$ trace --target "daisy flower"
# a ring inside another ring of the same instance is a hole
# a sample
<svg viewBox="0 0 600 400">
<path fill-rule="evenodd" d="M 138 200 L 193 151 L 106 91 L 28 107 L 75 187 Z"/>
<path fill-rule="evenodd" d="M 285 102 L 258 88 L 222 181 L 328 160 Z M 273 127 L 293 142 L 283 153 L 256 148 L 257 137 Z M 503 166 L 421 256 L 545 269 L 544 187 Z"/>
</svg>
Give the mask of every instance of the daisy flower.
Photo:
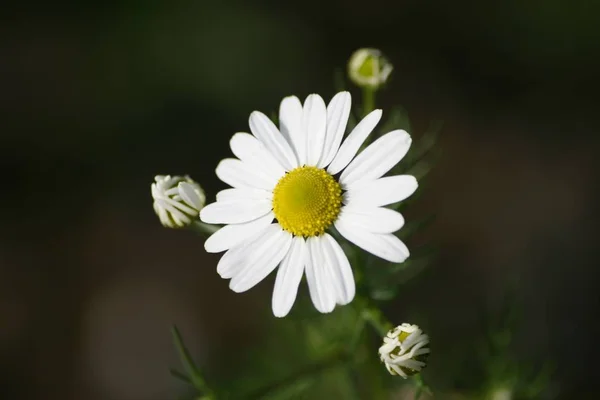
<svg viewBox="0 0 600 400">
<path fill-rule="evenodd" d="M 417 188 L 416 178 L 406 175 L 382 177 L 405 156 L 412 142 L 409 134 L 402 130 L 392 131 L 382 136 L 357 155 L 359 149 L 381 118 L 382 110 L 372 111 L 353 129 L 342 143 L 351 107 L 351 95 L 347 92 L 339 92 L 327 106 L 319 95 L 309 94 L 303 105 L 297 97 L 287 97 L 282 100 L 279 111 L 280 129 L 263 113 L 254 110 L 249 119 L 250 133 L 235 133 L 229 143 L 235 157 L 222 160 L 216 168 L 216 175 L 232 188 L 218 192 L 215 202 L 204 207 L 199 214 L 202 222 L 226 225 L 206 240 L 205 247 L 208 252 L 216 253 L 226 251 L 218 263 L 217 271 L 223 279 L 231 279 L 229 287 L 236 292 L 244 292 L 257 284 L 278 267 L 272 301 L 273 314 L 278 317 L 286 316 L 294 303 L 302 276 L 306 274 L 311 299 L 317 310 L 323 313 L 332 312 L 336 305 L 345 305 L 353 300 L 355 293 L 355 282 L 349 261 L 339 244 L 327 231 L 334 227 L 346 239 L 362 249 L 390 262 L 403 262 L 409 255 L 409 250 L 393 233 L 403 226 L 404 220 L 401 214 L 384 206 L 401 201 L 411 195 Z"/>
<path fill-rule="evenodd" d="M 425 361 L 429 354 L 430 350 L 427 345 L 429 344 L 429 337 L 416 325 L 404 323 L 389 331 L 383 339 L 383 345 L 379 348 L 380 359 L 384 363 L 390 374 L 402 376 L 403 378 L 420 372 L 426 365 Z"/>
<path fill-rule="evenodd" d="M 154 210 L 163 226 L 170 228 L 181 228 L 189 225 L 198 219 L 198 214 L 205 203 L 205 195 L 203 190 L 198 183 L 194 181 L 188 176 L 157 175 L 154 182 L 151 185 L 151 193 L 154 200 L 153 205 Z"/>
</svg>

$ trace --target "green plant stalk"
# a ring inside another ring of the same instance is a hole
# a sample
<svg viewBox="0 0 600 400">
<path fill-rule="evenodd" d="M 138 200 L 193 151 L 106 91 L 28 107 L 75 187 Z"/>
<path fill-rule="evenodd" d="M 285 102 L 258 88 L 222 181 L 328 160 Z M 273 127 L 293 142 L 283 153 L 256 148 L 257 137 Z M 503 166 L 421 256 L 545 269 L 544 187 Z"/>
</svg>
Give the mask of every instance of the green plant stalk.
<svg viewBox="0 0 600 400">
<path fill-rule="evenodd" d="M 220 229 L 222 227 L 219 225 L 207 224 L 200 221 L 195 221 L 194 223 L 190 224 L 188 228 L 194 232 L 204 237 L 207 237 L 211 235 Z"/>
<path fill-rule="evenodd" d="M 332 355 L 332 356 L 312 365 L 310 365 L 280 380 L 260 388 L 244 397 L 246 399 L 251 400 L 260 399 L 276 391 L 292 384 L 301 379 L 315 376 L 328 369 L 345 364 L 349 361 L 350 356 L 343 352 Z"/>
<path fill-rule="evenodd" d="M 175 345 L 179 353 L 181 361 L 186 371 L 189 375 L 189 382 L 207 399 L 215 399 L 213 392 L 208 386 L 194 362 L 192 357 L 184 343 L 181 334 L 175 324 L 172 328 L 172 334 Z M 172 369 L 170 373 L 179 378 L 185 380 L 186 376 Z"/>
<path fill-rule="evenodd" d="M 363 118 L 375 109 L 375 97 L 376 89 L 369 87 L 363 87 L 362 92 L 362 98 L 363 102 L 362 109 L 362 116 Z"/>
<path fill-rule="evenodd" d="M 363 118 L 374 110 L 375 110 L 375 103 L 376 105 L 375 97 L 377 89 L 369 87 L 363 87 L 362 92 L 362 116 Z M 359 150 L 361 153 L 372 141 L 376 139 L 378 135 L 377 136 L 373 131 L 364 141 Z"/>
</svg>

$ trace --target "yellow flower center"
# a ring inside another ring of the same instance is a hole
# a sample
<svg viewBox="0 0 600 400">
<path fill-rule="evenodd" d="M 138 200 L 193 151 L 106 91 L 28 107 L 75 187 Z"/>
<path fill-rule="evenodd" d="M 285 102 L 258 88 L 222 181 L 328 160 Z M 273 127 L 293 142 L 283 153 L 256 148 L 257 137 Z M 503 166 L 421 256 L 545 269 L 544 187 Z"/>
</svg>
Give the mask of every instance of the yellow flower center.
<svg viewBox="0 0 600 400">
<path fill-rule="evenodd" d="M 322 169 L 312 166 L 303 166 L 294 169 L 281 178 L 278 182 L 273 193 L 273 208 L 275 216 L 282 228 L 294 235 L 307 237 L 321 235 L 336 219 L 340 211 L 342 199 L 341 187 L 332 176 Z"/>
</svg>

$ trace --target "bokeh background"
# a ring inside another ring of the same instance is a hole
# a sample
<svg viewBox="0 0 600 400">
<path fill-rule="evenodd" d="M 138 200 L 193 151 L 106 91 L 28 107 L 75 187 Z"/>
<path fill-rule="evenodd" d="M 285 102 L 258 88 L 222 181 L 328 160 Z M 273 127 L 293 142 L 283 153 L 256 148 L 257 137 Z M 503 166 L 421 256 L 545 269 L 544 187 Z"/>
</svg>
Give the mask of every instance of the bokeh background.
<svg viewBox="0 0 600 400">
<path fill-rule="evenodd" d="M 177 322 L 199 362 L 210 376 L 213 364 L 238 372 L 248 364 L 247 349 L 262 347 L 280 322 L 270 315 L 271 278 L 246 294 L 234 294 L 215 272 L 217 256 L 204 253 L 202 239 L 188 232 L 163 229 L 151 209 L 150 184 L 156 174 L 189 174 L 204 186 L 210 199 L 223 186 L 213 173 L 219 159 L 229 156 L 228 141 L 234 132 L 247 130 L 247 117 L 252 110 L 275 111 L 283 95 L 319 93 L 329 99 L 334 93 L 334 70 L 343 70 L 350 54 L 358 47 L 371 46 L 381 48 L 396 67 L 390 83 L 377 99 L 382 109 L 401 103 L 410 116 L 416 138 L 433 118 L 445 120 L 440 142 L 443 154 L 407 219 L 433 212 L 438 218 L 424 236 L 440 250 L 438 260 L 405 285 L 398 298 L 384 309 L 395 322 L 411 321 L 427 328 L 435 348 L 429 367 L 450 392 L 469 385 L 469 375 L 454 376 L 457 357 L 475 357 L 475 342 L 485 335 L 480 316 L 493 319 L 509 292 L 522 317 L 510 346 L 525 367 L 551 360 L 555 368 L 549 389 L 557 399 L 592 399 L 599 395 L 597 316 L 600 308 L 597 235 L 598 174 L 597 162 L 600 53 L 600 2 L 551 0 L 522 2 L 414 1 L 306 1 L 299 3 L 241 0 L 170 2 L 153 1 L 21 2 L 3 8 L 0 27 L 0 165 L 4 177 L 0 231 L 0 399 L 156 400 L 174 398 L 181 388 L 168 374 L 168 367 L 178 365 L 168 329 Z"/>
</svg>

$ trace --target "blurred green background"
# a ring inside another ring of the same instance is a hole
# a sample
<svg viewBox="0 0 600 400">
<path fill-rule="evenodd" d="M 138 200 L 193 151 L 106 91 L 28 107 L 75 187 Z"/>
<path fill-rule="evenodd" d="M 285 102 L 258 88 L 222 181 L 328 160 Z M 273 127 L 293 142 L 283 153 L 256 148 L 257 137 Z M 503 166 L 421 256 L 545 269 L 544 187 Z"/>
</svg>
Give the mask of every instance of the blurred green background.
<svg viewBox="0 0 600 400">
<path fill-rule="evenodd" d="M 440 142 L 443 155 L 406 220 L 435 212 L 437 221 L 419 240 L 435 244 L 441 254 L 435 263 L 406 283 L 398 298 L 383 309 L 393 321 L 419 323 L 431 337 L 433 350 L 425 377 L 448 393 L 459 392 L 481 384 L 477 342 L 487 335 L 481 320 L 499 321 L 507 293 L 521 316 L 509 348 L 527 369 L 551 360 L 555 368 L 548 391 L 557 399 L 593 399 L 600 395 L 597 367 L 599 328 L 597 217 L 599 171 L 597 167 L 600 52 L 600 2 L 551 0 L 522 2 L 414 1 L 306 1 L 299 3 L 228 0 L 218 2 L 112 1 L 62 2 L 20 2 L 3 7 L 0 28 L 1 165 L 4 177 L 0 231 L 0 399 L 160 400 L 173 398 L 183 389 L 167 372 L 178 363 L 168 329 L 176 322 L 207 375 L 223 380 L 223 370 L 238 374 L 253 363 L 251 353 L 284 336 L 274 335 L 286 322 L 271 317 L 270 305 L 273 277 L 246 294 L 234 294 L 215 272 L 217 256 L 204 253 L 202 240 L 187 232 L 163 229 L 151 209 L 150 184 L 156 174 L 189 174 L 205 187 L 209 200 L 224 186 L 213 173 L 219 159 L 230 156 L 228 141 L 233 132 L 247 131 L 247 117 L 252 110 L 275 112 L 283 96 L 319 93 L 328 99 L 334 94 L 334 70 L 344 70 L 348 56 L 358 47 L 380 47 L 395 66 L 391 82 L 377 100 L 382 109 L 401 103 L 409 113 L 416 138 L 433 118 L 445 120 Z M 306 299 L 308 290 L 302 285 L 300 297 Z"/>
</svg>

